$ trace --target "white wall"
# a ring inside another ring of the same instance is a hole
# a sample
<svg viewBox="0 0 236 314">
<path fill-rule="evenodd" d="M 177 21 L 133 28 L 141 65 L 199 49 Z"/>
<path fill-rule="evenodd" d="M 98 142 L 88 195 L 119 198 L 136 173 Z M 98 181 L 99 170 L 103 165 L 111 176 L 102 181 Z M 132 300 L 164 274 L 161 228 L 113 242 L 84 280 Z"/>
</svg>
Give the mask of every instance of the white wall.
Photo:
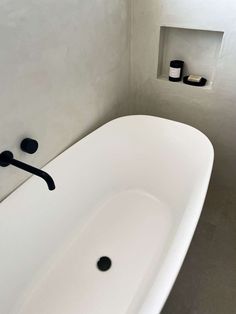
<svg viewBox="0 0 236 314">
<path fill-rule="evenodd" d="M 235 189 L 236 183 L 236 64 L 236 2 L 232 0 L 205 1 L 193 0 L 149 0 L 145 1 L 139 0 L 132 0 L 132 70 L 131 74 L 132 82 L 132 95 L 133 103 L 129 109 L 129 113 L 142 113 L 156 115 L 187 123 L 198 128 L 208 135 L 215 147 L 216 159 L 214 170 L 214 177 L 219 185 Z M 222 50 L 215 71 L 215 79 L 212 89 L 206 89 L 196 88 L 157 79 L 159 32 L 160 26 L 166 26 L 223 31 L 224 33 Z"/>
<path fill-rule="evenodd" d="M 119 107 L 127 98 L 129 83 L 129 0 L 21 0 L 0 0 L 0 151 L 6 150 L 12 150 L 16 158 L 37 166 L 42 166 L 75 141 L 98 126 L 118 115 Z M 0 168 L 0 200 L 24 180 L 28 176 L 24 172 L 13 167 Z M 40 148 L 36 155 L 28 156 L 19 150 L 20 141 L 26 136 L 36 138 L 40 144 Z"/>
</svg>

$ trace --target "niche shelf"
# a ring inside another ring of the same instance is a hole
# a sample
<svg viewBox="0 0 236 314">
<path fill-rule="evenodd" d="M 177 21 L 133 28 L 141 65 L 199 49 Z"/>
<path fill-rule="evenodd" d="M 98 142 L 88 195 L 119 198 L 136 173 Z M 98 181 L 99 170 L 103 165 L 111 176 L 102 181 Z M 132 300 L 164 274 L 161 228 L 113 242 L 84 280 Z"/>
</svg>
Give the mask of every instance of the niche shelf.
<svg viewBox="0 0 236 314">
<path fill-rule="evenodd" d="M 158 65 L 158 71 L 157 78 L 161 80 L 167 81 L 169 73 L 169 65 L 171 60 L 178 59 L 183 60 L 185 63 L 183 76 L 184 75 L 194 74 L 204 76 L 208 81 L 205 88 L 210 89 L 214 81 L 215 71 L 221 48 L 223 36 L 224 33 L 219 31 L 215 31 L 192 29 L 162 26 L 161 25 L 160 32 L 159 54 Z M 189 86 L 182 83 L 185 86 Z"/>
</svg>

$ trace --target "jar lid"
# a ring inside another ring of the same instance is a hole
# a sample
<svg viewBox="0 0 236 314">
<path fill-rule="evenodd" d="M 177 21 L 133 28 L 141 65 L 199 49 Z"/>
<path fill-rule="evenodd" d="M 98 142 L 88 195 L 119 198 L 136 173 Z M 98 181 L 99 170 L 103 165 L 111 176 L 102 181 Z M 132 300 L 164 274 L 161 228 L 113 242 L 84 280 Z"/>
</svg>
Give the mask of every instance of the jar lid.
<svg viewBox="0 0 236 314">
<path fill-rule="evenodd" d="M 174 68 L 179 68 L 183 67 L 184 63 L 184 61 L 180 60 L 173 60 L 170 62 L 170 66 Z"/>
</svg>

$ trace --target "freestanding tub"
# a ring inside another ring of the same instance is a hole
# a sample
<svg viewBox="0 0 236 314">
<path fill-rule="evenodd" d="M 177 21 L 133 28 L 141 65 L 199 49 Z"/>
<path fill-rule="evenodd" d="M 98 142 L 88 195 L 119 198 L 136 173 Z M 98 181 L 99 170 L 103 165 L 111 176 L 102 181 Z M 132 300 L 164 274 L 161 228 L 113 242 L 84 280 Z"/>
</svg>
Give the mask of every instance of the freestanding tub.
<svg viewBox="0 0 236 314">
<path fill-rule="evenodd" d="M 214 154 L 210 141 L 198 130 L 183 124 L 151 116 L 128 116 L 111 121 L 74 145 L 51 162 L 44 168 L 55 180 L 57 187 L 55 191 L 49 193 L 43 180 L 32 177 L 0 204 L 0 314 L 159 314 L 175 280 L 187 251 L 201 212 L 211 174 Z M 112 262 L 111 268 L 105 272 L 98 270 L 97 262 L 101 256 L 108 256 Z"/>
</svg>

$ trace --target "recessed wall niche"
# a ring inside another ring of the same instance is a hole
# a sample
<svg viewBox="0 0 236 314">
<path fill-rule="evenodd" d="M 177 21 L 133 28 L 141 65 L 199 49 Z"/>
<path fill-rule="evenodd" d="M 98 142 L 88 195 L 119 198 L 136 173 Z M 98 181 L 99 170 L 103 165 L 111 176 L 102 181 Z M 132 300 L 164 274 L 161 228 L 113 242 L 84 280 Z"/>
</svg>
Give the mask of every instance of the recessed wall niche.
<svg viewBox="0 0 236 314">
<path fill-rule="evenodd" d="M 185 61 L 184 71 L 184 75 L 194 74 L 204 76 L 208 81 L 208 86 L 211 86 L 214 81 L 214 75 L 222 43 L 223 36 L 224 32 L 217 31 L 201 30 L 181 28 L 161 26 L 160 31 L 159 56 L 158 65 L 158 78 L 166 80 L 169 74 L 169 65 L 171 60 L 178 59 Z"/>
</svg>

